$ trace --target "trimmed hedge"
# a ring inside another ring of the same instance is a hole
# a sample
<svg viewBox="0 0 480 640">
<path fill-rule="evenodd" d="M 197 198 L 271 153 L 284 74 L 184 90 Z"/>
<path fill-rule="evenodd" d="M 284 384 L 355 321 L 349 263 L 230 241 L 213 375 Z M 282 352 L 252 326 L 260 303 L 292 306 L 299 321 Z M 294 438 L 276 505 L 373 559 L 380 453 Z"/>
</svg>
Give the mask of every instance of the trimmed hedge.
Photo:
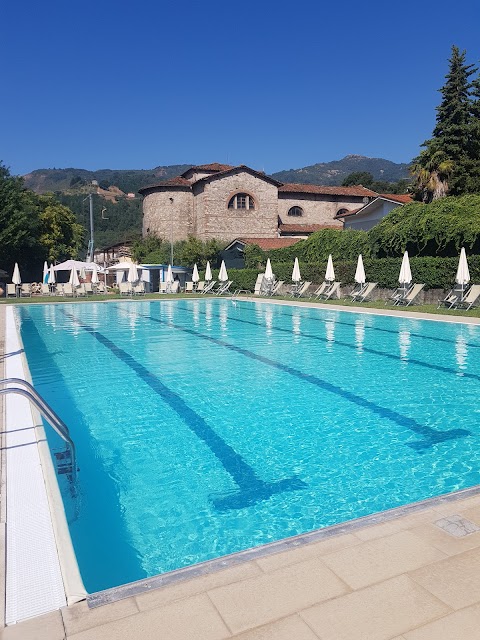
<svg viewBox="0 0 480 640">
<path fill-rule="evenodd" d="M 449 289 L 454 282 L 458 264 L 458 258 L 413 257 L 410 261 L 413 280 L 417 282 L 425 283 L 427 289 L 432 288 L 438 288 Z M 364 264 L 367 281 L 377 282 L 380 287 L 395 289 L 398 285 L 398 277 L 401 265 L 401 258 L 384 258 L 380 259 L 364 258 Z M 253 291 L 257 276 L 263 270 L 258 268 L 248 268 L 244 269 L 229 269 L 228 274 L 233 283 L 230 290 L 243 289 Z M 303 280 L 308 280 L 315 284 L 323 283 L 326 266 L 326 261 L 315 263 L 300 262 L 300 269 Z M 346 261 L 334 261 L 336 280 L 345 285 L 353 284 L 357 260 Z M 293 266 L 293 262 L 272 262 L 272 268 L 277 279 L 290 283 Z M 480 283 L 480 255 L 467 257 L 472 282 Z M 214 270 L 212 274 L 214 279 L 218 280 L 218 271 Z"/>
</svg>

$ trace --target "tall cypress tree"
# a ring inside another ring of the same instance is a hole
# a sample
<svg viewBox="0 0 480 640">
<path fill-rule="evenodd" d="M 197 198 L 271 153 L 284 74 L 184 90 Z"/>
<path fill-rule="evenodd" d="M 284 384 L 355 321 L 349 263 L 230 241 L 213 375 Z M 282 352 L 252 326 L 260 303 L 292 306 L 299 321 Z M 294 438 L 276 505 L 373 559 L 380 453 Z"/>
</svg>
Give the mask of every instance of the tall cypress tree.
<svg viewBox="0 0 480 640">
<path fill-rule="evenodd" d="M 470 193 L 480 193 L 480 75 L 471 83 L 471 111 L 470 134 L 469 148 L 468 153 L 470 162 L 469 169 L 469 179 L 466 190 Z"/>
<path fill-rule="evenodd" d="M 471 170 L 470 149 L 471 124 L 472 120 L 470 95 L 471 83 L 469 79 L 476 70 L 474 66 L 466 63 L 466 51 L 460 52 L 458 47 L 452 45 L 452 54 L 449 60 L 449 69 L 445 84 L 440 90 L 443 97 L 441 103 L 437 108 L 436 125 L 431 139 L 423 143 L 424 151 L 412 162 L 412 172 L 417 178 L 417 184 L 423 200 L 435 199 L 447 194 L 459 195 L 468 191 L 470 185 L 469 172 Z"/>
</svg>

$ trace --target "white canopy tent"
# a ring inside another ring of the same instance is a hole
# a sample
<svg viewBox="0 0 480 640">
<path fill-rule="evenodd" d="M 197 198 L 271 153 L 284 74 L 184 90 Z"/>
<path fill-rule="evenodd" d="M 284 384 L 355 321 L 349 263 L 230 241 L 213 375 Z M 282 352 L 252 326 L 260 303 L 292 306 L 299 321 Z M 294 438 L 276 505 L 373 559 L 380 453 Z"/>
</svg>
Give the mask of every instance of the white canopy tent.
<svg viewBox="0 0 480 640">
<path fill-rule="evenodd" d="M 101 266 L 93 262 L 85 262 L 74 260 L 68 260 L 53 267 L 54 271 L 60 271 L 64 270 L 67 271 L 71 271 L 74 267 L 77 271 L 81 271 L 83 269 L 86 271 L 92 271 L 96 270 L 99 272 L 103 272 L 104 270 Z"/>
</svg>

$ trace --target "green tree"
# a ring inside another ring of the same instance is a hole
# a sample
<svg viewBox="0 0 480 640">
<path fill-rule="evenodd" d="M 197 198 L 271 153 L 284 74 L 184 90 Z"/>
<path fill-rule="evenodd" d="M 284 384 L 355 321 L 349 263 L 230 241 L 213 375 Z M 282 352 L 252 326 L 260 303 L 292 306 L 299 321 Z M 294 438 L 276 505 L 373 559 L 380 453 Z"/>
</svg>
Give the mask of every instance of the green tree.
<svg viewBox="0 0 480 640">
<path fill-rule="evenodd" d="M 471 84 L 470 77 L 476 70 L 473 64 L 466 64 L 466 51 L 460 52 L 459 47 L 453 46 L 445 84 L 440 90 L 442 97 L 441 104 L 437 107 L 436 124 L 431 138 L 423 143 L 424 150 L 412 162 L 411 171 L 415 179 L 417 190 L 417 198 L 426 202 L 443 197 L 447 194 L 460 195 L 468 191 L 469 185 L 469 173 L 471 162 L 469 157 L 471 126 L 471 107 L 470 94 Z"/>
<path fill-rule="evenodd" d="M 75 222 L 75 216 L 69 208 L 60 204 L 52 195 L 47 194 L 39 197 L 39 201 L 41 209 L 39 216 L 40 226 L 40 230 L 39 243 L 45 253 L 45 259 L 49 262 L 62 261 L 69 258 L 76 258 L 82 246 L 84 237 L 84 228 Z"/>
<path fill-rule="evenodd" d="M 369 172 L 353 172 L 348 175 L 342 182 L 342 186 L 350 186 L 361 185 L 368 188 L 373 184 L 374 180 L 373 175 Z"/>
</svg>

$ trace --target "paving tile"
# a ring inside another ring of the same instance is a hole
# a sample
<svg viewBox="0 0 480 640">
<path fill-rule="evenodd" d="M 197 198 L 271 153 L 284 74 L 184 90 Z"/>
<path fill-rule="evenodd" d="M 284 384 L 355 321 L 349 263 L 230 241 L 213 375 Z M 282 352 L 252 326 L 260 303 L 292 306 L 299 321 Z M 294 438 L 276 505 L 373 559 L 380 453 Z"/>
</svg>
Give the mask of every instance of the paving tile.
<svg viewBox="0 0 480 640">
<path fill-rule="evenodd" d="M 409 529 L 424 522 L 429 522 L 439 518 L 439 514 L 430 509 L 405 516 L 400 517 L 383 523 L 374 525 L 355 531 L 355 535 L 362 540 L 366 541 L 386 536 Z"/>
<path fill-rule="evenodd" d="M 136 596 L 137 605 L 140 610 L 147 610 L 187 597 L 203 592 L 210 589 L 246 579 L 257 575 L 261 575 L 261 571 L 255 562 L 247 562 L 235 566 L 206 575 L 149 591 Z"/>
<path fill-rule="evenodd" d="M 300 615 L 322 640 L 388 640 L 405 632 L 451 612 L 449 608 L 406 576 L 402 575 L 383 582 L 312 607 L 301 612 Z"/>
<path fill-rule="evenodd" d="M 231 636 L 228 630 L 210 601 L 206 595 L 201 594 L 155 609 L 138 613 L 79 633 L 67 636 L 68 640 L 185 640 L 222 640 Z"/>
<path fill-rule="evenodd" d="M 0 631 L 0 636 L 1 640 L 64 640 L 65 634 L 62 618 L 59 610 L 51 613 L 33 618 L 5 628 Z"/>
<path fill-rule="evenodd" d="M 298 615 L 295 615 L 249 631 L 233 636 L 237 640 L 318 640 L 318 637 Z"/>
<path fill-rule="evenodd" d="M 475 605 L 448 615 L 415 630 L 405 633 L 406 640 L 458 640 L 475 639 L 480 637 L 480 605 Z"/>
<path fill-rule="evenodd" d="M 465 509 L 465 505 L 462 505 L 462 508 L 457 512 L 464 517 L 470 520 L 480 526 L 480 505 L 474 506 L 470 506 Z"/>
<path fill-rule="evenodd" d="M 105 624 L 112 621 L 137 613 L 139 610 L 133 598 L 128 598 L 110 604 L 92 609 L 89 609 L 86 601 L 81 602 L 69 607 L 64 607 L 61 611 L 65 627 L 67 634 L 72 635 L 81 631 Z"/>
<path fill-rule="evenodd" d="M 480 546 L 480 532 L 463 537 L 458 538 L 451 535 L 434 524 L 428 523 L 409 530 L 414 535 L 443 552 L 449 556 L 458 554 Z"/>
<path fill-rule="evenodd" d="M 468 498 L 446 502 L 433 506 L 432 509 L 438 512 L 447 515 L 460 513 L 458 512 L 475 507 L 480 505 L 480 494 Z"/>
<path fill-rule="evenodd" d="M 480 602 L 480 547 L 434 563 L 409 573 L 412 578 L 454 609 L 459 609 Z"/>
<path fill-rule="evenodd" d="M 354 534 L 343 534 L 329 538 L 316 542 L 308 543 L 289 550 L 256 559 L 256 562 L 263 571 L 267 572 L 312 558 L 320 556 L 340 549 L 359 544 L 360 540 Z"/>
<path fill-rule="evenodd" d="M 423 566 L 429 563 L 445 558 L 445 554 L 420 539 L 409 532 L 400 532 L 390 536 L 365 542 L 359 545 L 323 556 L 323 561 L 343 580 L 353 588 L 357 589 Z"/>
<path fill-rule="evenodd" d="M 349 588 L 324 565 L 318 557 L 305 562 L 295 564 L 261 576 L 215 589 L 208 592 L 217 609 L 233 633 L 237 633 L 260 626 L 292 614 L 301 609 L 347 592 Z"/>
</svg>

